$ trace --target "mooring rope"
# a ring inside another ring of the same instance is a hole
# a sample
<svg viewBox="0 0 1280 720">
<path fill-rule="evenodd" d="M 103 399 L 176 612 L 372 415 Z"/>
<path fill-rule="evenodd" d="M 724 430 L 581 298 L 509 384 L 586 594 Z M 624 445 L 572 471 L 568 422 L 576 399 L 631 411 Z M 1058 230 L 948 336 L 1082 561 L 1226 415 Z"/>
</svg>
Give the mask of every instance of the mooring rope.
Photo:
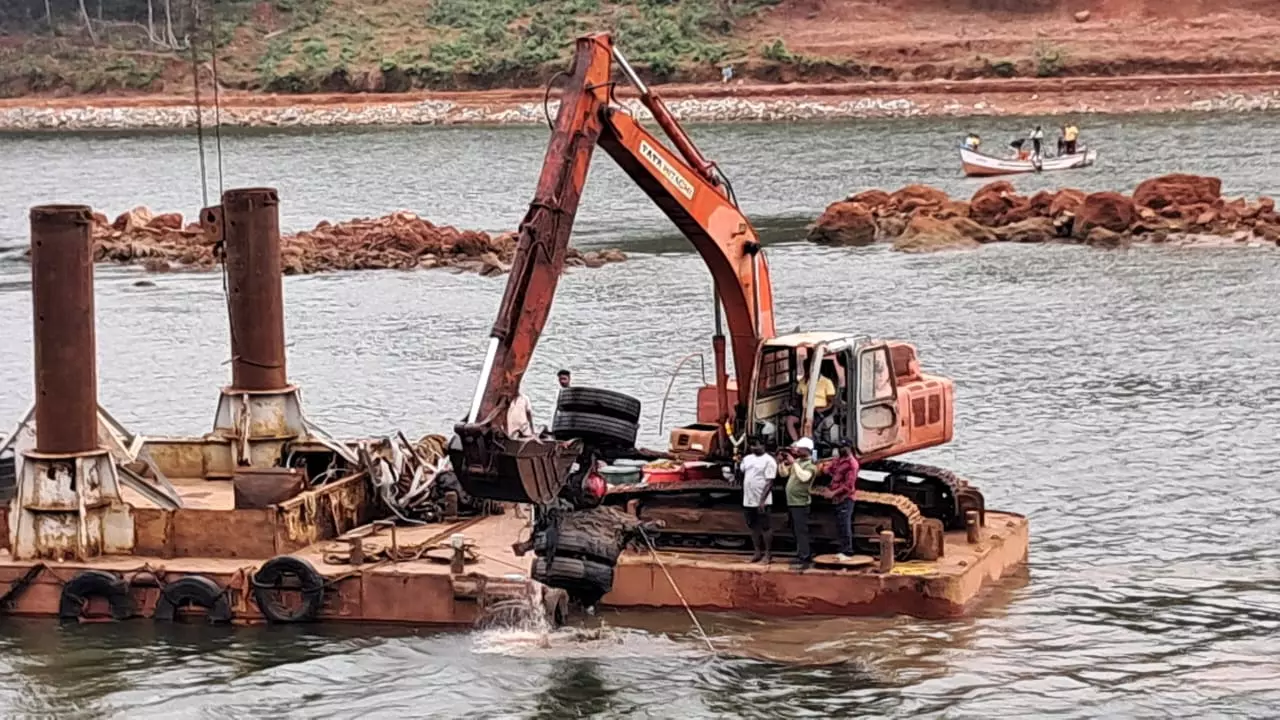
<svg viewBox="0 0 1280 720">
<path fill-rule="evenodd" d="M 653 558 L 657 562 L 687 613 L 702 639 L 709 649 L 713 656 L 718 654 L 709 637 L 692 609 L 657 552 L 656 548 L 644 529 L 640 526 L 639 532 L 649 549 Z"/>
</svg>

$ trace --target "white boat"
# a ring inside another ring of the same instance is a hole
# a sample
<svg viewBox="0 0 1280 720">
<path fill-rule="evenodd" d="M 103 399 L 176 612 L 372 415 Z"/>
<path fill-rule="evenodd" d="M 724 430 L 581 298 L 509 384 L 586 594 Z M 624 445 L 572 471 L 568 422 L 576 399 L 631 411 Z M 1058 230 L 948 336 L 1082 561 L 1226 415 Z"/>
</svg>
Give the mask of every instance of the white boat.
<svg viewBox="0 0 1280 720">
<path fill-rule="evenodd" d="M 1091 166 L 1096 162 L 1097 150 L 1085 148 L 1082 152 L 1066 155 L 1021 160 L 1014 158 L 1001 158 L 984 154 L 971 149 L 962 147 L 960 153 L 963 170 L 966 176 L 991 176 L 1011 174 L 1073 169 Z"/>
</svg>

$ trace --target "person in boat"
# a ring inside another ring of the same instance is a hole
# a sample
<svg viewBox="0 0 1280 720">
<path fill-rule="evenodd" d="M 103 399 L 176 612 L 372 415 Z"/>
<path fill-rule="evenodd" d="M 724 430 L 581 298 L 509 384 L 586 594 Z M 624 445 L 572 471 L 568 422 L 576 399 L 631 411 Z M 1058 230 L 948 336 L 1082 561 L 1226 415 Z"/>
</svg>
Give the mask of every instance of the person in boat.
<svg viewBox="0 0 1280 720">
<path fill-rule="evenodd" d="M 965 139 L 963 145 L 967 149 L 974 151 L 978 151 L 979 147 L 981 144 L 981 139 L 977 134 L 969 133 Z"/>
<path fill-rule="evenodd" d="M 1039 125 L 1037 125 L 1030 134 L 1029 138 L 1032 142 L 1032 154 L 1037 157 L 1042 157 L 1042 148 L 1044 137 L 1043 128 Z"/>
<path fill-rule="evenodd" d="M 1029 159 L 1030 153 L 1029 151 L 1025 149 L 1025 138 L 1020 138 L 1010 143 L 1010 147 L 1014 150 L 1014 157 L 1018 160 L 1024 161 Z"/>
<path fill-rule="evenodd" d="M 1077 151 L 1077 145 L 1079 134 L 1079 128 L 1073 122 L 1069 122 L 1063 129 L 1064 150 L 1065 154 L 1075 154 Z"/>
<path fill-rule="evenodd" d="M 812 567 L 812 556 L 809 531 L 809 518 L 813 483 L 818 471 L 811 457 L 814 447 L 813 441 L 805 436 L 796 441 L 788 451 L 784 450 L 779 457 L 778 477 L 786 479 L 785 493 L 796 546 L 796 555 L 794 566 L 801 571 Z"/>
<path fill-rule="evenodd" d="M 1057 156 L 1062 156 L 1065 152 L 1065 145 L 1066 125 L 1064 124 L 1059 127 L 1059 136 L 1057 142 Z"/>
<path fill-rule="evenodd" d="M 742 459 L 739 466 L 742 473 L 744 517 L 751 536 L 754 553 L 751 562 L 756 563 L 762 561 L 767 565 L 771 560 L 771 541 L 772 537 L 770 519 L 774 481 L 778 473 L 778 464 L 775 458 L 767 454 L 762 440 L 752 440 L 749 454 Z"/>
</svg>

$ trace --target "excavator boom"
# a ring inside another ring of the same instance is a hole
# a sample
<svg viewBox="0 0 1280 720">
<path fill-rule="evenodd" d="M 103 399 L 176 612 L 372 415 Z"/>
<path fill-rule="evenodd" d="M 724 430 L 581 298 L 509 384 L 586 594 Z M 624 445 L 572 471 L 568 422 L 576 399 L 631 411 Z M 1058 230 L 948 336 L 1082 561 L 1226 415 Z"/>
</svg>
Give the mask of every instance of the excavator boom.
<svg viewBox="0 0 1280 720">
<path fill-rule="evenodd" d="M 754 228 L 737 207 L 730 187 L 713 163 L 703 156 L 666 107 L 636 75 L 605 32 L 579 38 L 533 201 L 519 228 L 516 255 L 467 420 L 456 427 L 459 440 L 452 452 L 461 483 L 474 495 L 510 500 L 542 502 L 557 489 L 552 476 L 561 475 L 569 449 L 550 440 L 530 439 L 516 443 L 505 435 L 505 412 L 515 398 L 547 319 L 564 263 L 574 219 L 595 145 L 601 146 L 691 241 L 711 272 L 715 290 L 717 331 L 721 309 L 729 331 L 738 388 L 751 387 L 759 342 L 774 335 L 773 302 L 768 266 Z M 672 152 L 625 109 L 613 103 L 613 66 L 615 59 L 679 154 Z M 722 337 L 716 332 L 717 376 L 722 424 L 730 419 Z M 522 488 L 496 475 L 519 466 Z"/>
</svg>

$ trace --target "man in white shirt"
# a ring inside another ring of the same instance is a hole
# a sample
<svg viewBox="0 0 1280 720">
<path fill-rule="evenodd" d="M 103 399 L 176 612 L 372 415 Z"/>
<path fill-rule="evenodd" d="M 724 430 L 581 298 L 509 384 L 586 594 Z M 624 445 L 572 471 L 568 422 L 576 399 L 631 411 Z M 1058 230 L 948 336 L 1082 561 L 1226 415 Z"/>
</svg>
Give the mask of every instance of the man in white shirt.
<svg viewBox="0 0 1280 720">
<path fill-rule="evenodd" d="M 770 551 L 771 541 L 770 510 L 771 512 L 773 482 L 777 474 L 777 461 L 766 453 L 762 442 L 756 439 L 750 446 L 750 453 L 739 462 L 743 477 L 743 503 L 745 519 L 751 534 L 754 552 L 751 562 L 760 562 L 763 558 L 764 564 L 769 564 L 771 557 Z"/>
<path fill-rule="evenodd" d="M 531 405 L 527 397 L 519 392 L 509 405 L 506 418 L 507 437 L 514 439 L 526 439 L 535 437 Z"/>
</svg>

